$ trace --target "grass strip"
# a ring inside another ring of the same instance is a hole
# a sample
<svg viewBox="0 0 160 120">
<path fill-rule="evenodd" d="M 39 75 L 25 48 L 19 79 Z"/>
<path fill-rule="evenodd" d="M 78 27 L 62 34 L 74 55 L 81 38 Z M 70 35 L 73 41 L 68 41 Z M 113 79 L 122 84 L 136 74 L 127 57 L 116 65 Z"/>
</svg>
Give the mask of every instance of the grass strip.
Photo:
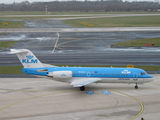
<svg viewBox="0 0 160 120">
<path fill-rule="evenodd" d="M 33 11 L 2 11 L 1 10 L 0 15 L 36 15 L 34 14 L 40 15 L 44 15 L 45 13 L 46 12 Z"/>
<path fill-rule="evenodd" d="M 0 50 L 3 50 L 10 47 L 18 41 L 1 41 L 0 44 Z"/>
<path fill-rule="evenodd" d="M 78 12 L 73 11 L 63 12 L 52 12 L 51 10 L 51 15 L 65 15 L 72 14 L 70 15 L 77 14 L 156 14 L 160 13 L 160 12 L 91 12 L 93 11 L 89 12 L 80 12 L 76 11 Z M 0 11 L 0 15 L 46 15 L 46 12 L 45 11 L 39 12 L 41 11 Z"/>
<path fill-rule="evenodd" d="M 0 35 L 6 35 L 6 33 L 0 33 Z"/>
<path fill-rule="evenodd" d="M 24 28 L 24 22 L 22 21 L 0 21 L 0 29 L 3 28 Z"/>
<path fill-rule="evenodd" d="M 87 17 L 85 16 L 71 16 L 67 15 L 69 16 L 36 16 L 30 17 L 32 16 L 25 17 L 27 16 L 21 17 L 1 17 L 1 19 L 5 19 L 18 20 L 28 20 L 41 19 L 54 18 L 68 18 L 81 17 Z"/>
<path fill-rule="evenodd" d="M 160 25 L 160 16 L 131 16 L 127 17 L 114 17 L 100 18 L 84 19 L 68 20 L 61 21 L 64 23 L 74 27 L 85 27 L 83 28 L 88 27 L 159 27 Z M 90 23 L 93 26 L 89 26 Z M 82 23 L 86 23 L 87 24 L 82 24 Z"/>
<path fill-rule="evenodd" d="M 153 46 L 160 46 L 160 38 L 151 38 L 147 39 L 142 39 L 127 41 L 114 44 L 113 44 L 110 46 L 114 45 L 118 46 L 131 47 L 142 47 L 146 45 L 144 44 L 153 44 Z"/>
<path fill-rule="evenodd" d="M 23 74 L 22 69 L 24 67 L 20 66 L 3 66 L 1 67 L 0 68 L 0 74 Z"/>
<path fill-rule="evenodd" d="M 22 72 L 22 68 L 24 67 L 20 66 L 3 66 L 1 67 L 0 68 L 0 74 L 25 74 L 23 73 Z M 145 70 L 146 71 L 156 71 L 160 70 L 160 66 L 135 66 L 135 68 L 140 68 Z M 82 65 L 77 67 L 112 67 L 110 66 L 101 66 L 87 65 Z M 127 66 L 112 66 L 113 68 L 116 67 L 123 67 L 123 68 Z M 69 67 L 75 67 L 75 65 L 69 65 Z M 62 66 L 64 65 L 59 65 Z"/>
</svg>

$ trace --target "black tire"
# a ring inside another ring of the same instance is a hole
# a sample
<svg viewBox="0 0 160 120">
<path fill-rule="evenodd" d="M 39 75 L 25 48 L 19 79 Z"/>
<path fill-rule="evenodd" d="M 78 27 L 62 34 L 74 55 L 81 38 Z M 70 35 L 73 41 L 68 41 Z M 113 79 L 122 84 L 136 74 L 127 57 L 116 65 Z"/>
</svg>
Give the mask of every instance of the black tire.
<svg viewBox="0 0 160 120">
<path fill-rule="evenodd" d="M 79 90 L 84 91 L 85 89 L 85 87 L 83 86 L 79 88 L 81 89 Z"/>
<path fill-rule="evenodd" d="M 135 89 L 138 89 L 138 86 L 136 84 Z"/>
</svg>

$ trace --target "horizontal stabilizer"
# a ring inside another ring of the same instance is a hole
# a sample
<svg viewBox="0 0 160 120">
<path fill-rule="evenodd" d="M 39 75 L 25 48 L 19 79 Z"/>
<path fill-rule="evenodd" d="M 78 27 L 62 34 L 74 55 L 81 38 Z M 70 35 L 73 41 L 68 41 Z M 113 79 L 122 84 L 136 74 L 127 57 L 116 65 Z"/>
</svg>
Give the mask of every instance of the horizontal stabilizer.
<svg viewBox="0 0 160 120">
<path fill-rule="evenodd" d="M 11 53 L 10 51 L 9 54 L 15 54 L 22 53 L 26 53 L 30 51 L 26 49 L 10 49 Z"/>
</svg>

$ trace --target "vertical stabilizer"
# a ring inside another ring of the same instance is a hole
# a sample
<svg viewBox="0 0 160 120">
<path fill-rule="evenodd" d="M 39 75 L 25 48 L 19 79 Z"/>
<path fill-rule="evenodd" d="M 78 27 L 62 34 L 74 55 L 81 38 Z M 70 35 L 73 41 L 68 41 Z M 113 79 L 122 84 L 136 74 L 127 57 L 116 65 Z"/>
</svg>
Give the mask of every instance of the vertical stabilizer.
<svg viewBox="0 0 160 120">
<path fill-rule="evenodd" d="M 31 51 L 27 49 L 9 49 L 11 50 L 10 54 L 16 54 L 20 61 L 24 67 L 25 68 L 38 68 L 45 67 L 43 65 Z"/>
</svg>

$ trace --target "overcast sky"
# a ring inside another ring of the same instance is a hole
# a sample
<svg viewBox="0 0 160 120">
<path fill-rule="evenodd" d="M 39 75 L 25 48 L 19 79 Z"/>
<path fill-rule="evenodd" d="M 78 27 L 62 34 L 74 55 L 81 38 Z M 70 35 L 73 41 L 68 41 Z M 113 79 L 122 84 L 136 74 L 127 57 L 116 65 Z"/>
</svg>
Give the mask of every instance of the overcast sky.
<svg viewBox="0 0 160 120">
<path fill-rule="evenodd" d="M 19 3 L 23 1 L 35 2 L 40 1 L 47 1 L 45 2 L 49 1 L 53 1 L 51 0 L 0 0 L 0 3 L 11 3 L 15 2 Z"/>
<path fill-rule="evenodd" d="M 16 2 L 19 3 L 19 2 L 26 1 L 26 0 L 0 0 L 0 3 L 13 3 L 13 2 Z M 53 0 L 28 0 L 31 3 L 31 2 L 38 2 L 39 1 L 47 2 L 47 1 L 53 1 Z M 155 1 L 155 0 L 123 0 L 123 1 Z M 58 1 L 69 1 L 69 0 L 58 0 Z M 80 0 L 77 0 L 77 1 L 80 1 Z M 95 0 L 96 2 L 97 0 Z M 84 1 L 84 0 L 81 1 Z M 91 1 L 91 0 L 88 0 Z M 70 1 L 71 1 L 71 0 Z M 157 0 L 156 1 L 157 1 Z"/>
</svg>

